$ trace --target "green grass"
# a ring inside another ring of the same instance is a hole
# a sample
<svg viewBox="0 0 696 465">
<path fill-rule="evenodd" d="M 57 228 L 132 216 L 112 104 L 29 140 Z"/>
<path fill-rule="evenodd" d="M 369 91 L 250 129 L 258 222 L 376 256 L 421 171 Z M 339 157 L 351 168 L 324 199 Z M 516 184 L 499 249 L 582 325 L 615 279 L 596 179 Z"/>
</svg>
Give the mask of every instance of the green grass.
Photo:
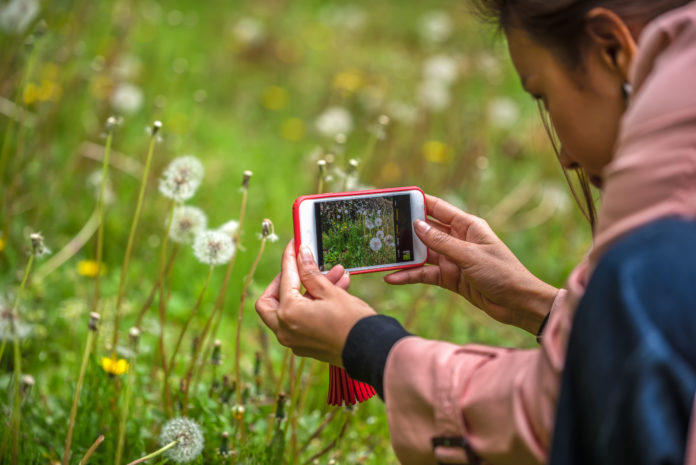
<svg viewBox="0 0 696 465">
<path fill-rule="evenodd" d="M 128 381 L 133 383 L 124 447 L 124 464 L 158 448 L 158 434 L 168 416 L 163 404 L 159 346 L 159 298 L 146 307 L 134 370 L 111 376 L 101 366 L 101 358 L 109 355 L 121 266 L 149 141 L 145 129 L 155 120 L 163 121 L 162 140 L 156 146 L 131 262 L 127 270 L 117 353 L 126 360 L 134 355 L 127 336 L 157 279 L 169 200 L 157 194 L 157 178 L 172 158 L 190 153 L 200 158 L 207 170 L 203 183 L 191 203 L 205 210 L 211 229 L 240 216 L 242 171 L 252 170 L 245 222 L 217 336 L 221 343 L 220 365 L 205 362 L 198 388 L 191 396 L 188 414 L 202 426 L 207 443 L 199 463 L 233 463 L 218 453 L 226 430 L 239 463 L 266 463 L 281 450 L 287 463 L 303 463 L 333 443 L 319 462 L 388 464 L 397 462 L 390 448 L 384 405 L 377 399 L 336 415 L 326 404 L 327 367 L 307 362 L 300 376 L 300 360 L 291 358 L 280 391 L 298 394 L 291 418 L 275 421 L 277 383 L 285 353 L 256 317 L 252 303 L 278 271 L 280 254 L 292 235 L 291 205 L 297 196 L 316 192 L 318 158 L 328 160 L 325 191 L 342 191 L 349 158 L 360 160 L 358 184 L 377 188 L 414 185 L 485 218 L 531 271 L 558 287 L 589 246 L 589 229 L 572 205 L 531 100 L 524 96 L 501 43 L 467 14 L 460 0 L 405 3 L 385 0 L 337 3 L 314 0 L 273 0 L 222 2 L 108 0 L 59 0 L 42 2 L 39 16 L 22 35 L 0 34 L 0 158 L 5 164 L 0 176 L 0 336 L 7 345 L 0 359 L 0 437 L 10 428 L 15 380 L 11 307 L 29 258 L 29 233 L 41 230 L 55 255 L 35 261 L 13 321 L 21 335 L 21 373 L 32 376 L 35 384 L 21 383 L 21 422 L 16 464 L 62 460 L 69 414 L 88 330 L 89 313 L 97 309 L 102 315 L 98 338 L 87 364 L 72 445 L 72 463 L 77 463 L 100 433 L 106 437 L 88 463 L 114 463 L 119 419 Z M 380 312 L 397 317 L 418 335 L 451 341 L 534 347 L 534 338 L 516 329 L 497 325 L 467 303 L 445 291 L 417 286 L 389 287 L 375 274 L 353 277 L 350 290 Z M 165 350 L 169 355 L 205 281 L 208 267 L 196 261 L 190 249 L 182 245 L 166 282 Z M 109 178 L 113 200 L 105 205 L 103 261 L 106 269 L 100 280 L 100 304 L 94 309 L 95 283 L 79 263 L 96 257 L 96 198 L 89 177 L 102 166 L 105 121 L 114 113 L 125 118 L 113 136 Z M 244 283 L 261 244 L 256 238 L 265 217 L 273 220 L 280 242 L 268 245 L 251 282 L 243 312 L 241 368 L 246 441 L 234 415 L 237 394 L 231 393 L 237 313 Z M 181 414 L 179 383 L 191 358 L 193 341 L 212 312 L 227 270 L 217 267 L 184 340 L 171 379 L 174 414 Z M 434 111 L 418 99 L 425 61 L 436 55 L 449 55 L 457 63 L 458 77 L 448 86 L 450 102 L 442 111 Z M 353 117 L 353 128 L 342 145 L 316 130 L 315 119 L 332 105 L 346 108 Z M 450 37 L 437 44 L 424 40 L 418 30 L 424 14 L 435 9 L 444 11 L 454 26 Z M 118 88 L 126 84 L 141 90 L 142 102 L 127 113 L 113 103 Z M 502 97 L 518 111 L 508 120 L 493 110 Z M 376 137 L 374 127 L 383 112 L 392 117 L 383 137 Z M 69 244 L 65 261 L 54 269 L 50 261 Z M 13 464 L 11 436 L 0 462 Z M 33 36 L 39 20 L 47 21 L 44 35 Z M 261 31 L 256 40 L 247 40 L 256 27 Z M 316 439 L 311 435 L 331 417 Z M 257 371 L 256 352 L 263 361 Z"/>
</svg>

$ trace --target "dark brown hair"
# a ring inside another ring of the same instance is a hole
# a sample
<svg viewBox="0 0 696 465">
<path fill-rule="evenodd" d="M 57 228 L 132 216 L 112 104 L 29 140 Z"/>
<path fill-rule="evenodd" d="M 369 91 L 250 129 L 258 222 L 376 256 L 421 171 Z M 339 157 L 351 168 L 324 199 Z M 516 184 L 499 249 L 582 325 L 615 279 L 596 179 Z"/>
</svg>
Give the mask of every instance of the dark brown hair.
<svg viewBox="0 0 696 465">
<path fill-rule="evenodd" d="M 604 7 L 616 13 L 628 25 L 643 26 L 658 16 L 686 4 L 693 0 L 470 0 L 470 5 L 477 16 L 487 22 L 493 23 L 504 30 L 513 27 L 520 27 L 541 45 L 551 49 L 570 64 L 580 64 L 582 47 L 586 36 L 585 32 L 586 18 L 589 11 L 596 7 Z"/>
<path fill-rule="evenodd" d="M 548 48 L 563 62 L 571 68 L 582 66 L 582 51 L 587 37 L 585 32 L 587 15 L 594 7 L 603 7 L 613 11 L 629 26 L 641 27 L 660 15 L 688 3 L 693 0 L 469 0 L 471 7 L 477 16 L 487 22 L 495 24 L 500 29 L 504 31 L 510 28 L 520 28 L 542 46 Z M 562 169 L 574 198 L 594 231 L 596 216 L 595 206 L 587 175 L 582 169 L 575 170 L 578 185 L 572 182 L 566 169 Z M 551 123 L 544 109 L 540 106 L 542 120 L 552 142 L 555 152 L 559 156 L 560 146 Z M 582 195 L 578 194 L 578 187 Z"/>
</svg>

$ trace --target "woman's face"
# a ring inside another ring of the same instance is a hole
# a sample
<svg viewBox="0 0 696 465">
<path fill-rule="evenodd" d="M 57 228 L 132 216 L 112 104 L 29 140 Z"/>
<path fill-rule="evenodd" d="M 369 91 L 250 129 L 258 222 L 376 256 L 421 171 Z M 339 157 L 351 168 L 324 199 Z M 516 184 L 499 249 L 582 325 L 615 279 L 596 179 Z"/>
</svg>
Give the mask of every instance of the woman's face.
<svg viewBox="0 0 696 465">
<path fill-rule="evenodd" d="M 562 145 L 560 157 L 561 164 L 568 169 L 583 167 L 594 185 L 601 188 L 601 172 L 612 158 L 620 120 L 626 105 L 622 90 L 622 80 L 609 70 L 598 54 L 590 47 L 583 56 L 582 63 L 572 68 L 560 60 L 553 52 L 537 43 L 521 28 L 510 28 L 506 33 L 511 57 L 524 89 L 535 98 L 543 102 Z"/>
</svg>

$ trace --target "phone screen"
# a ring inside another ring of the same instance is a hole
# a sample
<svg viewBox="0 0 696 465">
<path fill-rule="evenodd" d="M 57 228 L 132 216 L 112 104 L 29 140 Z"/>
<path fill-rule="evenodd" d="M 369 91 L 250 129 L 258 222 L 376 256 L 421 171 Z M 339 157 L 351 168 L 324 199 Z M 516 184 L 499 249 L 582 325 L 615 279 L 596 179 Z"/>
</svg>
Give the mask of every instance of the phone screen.
<svg viewBox="0 0 696 465">
<path fill-rule="evenodd" d="M 327 270 L 340 263 L 347 269 L 408 262 L 414 259 L 410 194 L 396 194 L 383 196 L 352 199 L 318 201 L 314 204 L 317 236 L 317 259 L 320 270 Z"/>
</svg>

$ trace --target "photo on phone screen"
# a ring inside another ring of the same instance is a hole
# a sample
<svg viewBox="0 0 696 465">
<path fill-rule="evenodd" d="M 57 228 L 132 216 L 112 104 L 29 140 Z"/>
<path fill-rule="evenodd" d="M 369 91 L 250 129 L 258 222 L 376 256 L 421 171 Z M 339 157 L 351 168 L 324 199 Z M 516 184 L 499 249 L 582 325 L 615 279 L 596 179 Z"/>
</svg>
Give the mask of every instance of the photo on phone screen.
<svg viewBox="0 0 696 465">
<path fill-rule="evenodd" d="M 329 200 L 318 202 L 314 204 L 317 238 L 317 258 L 320 269 L 327 270 L 336 265 L 341 263 L 346 269 L 406 262 L 414 259 L 413 241 L 411 219 L 411 203 L 409 194 L 397 194 L 393 195 L 343 200 Z"/>
</svg>

